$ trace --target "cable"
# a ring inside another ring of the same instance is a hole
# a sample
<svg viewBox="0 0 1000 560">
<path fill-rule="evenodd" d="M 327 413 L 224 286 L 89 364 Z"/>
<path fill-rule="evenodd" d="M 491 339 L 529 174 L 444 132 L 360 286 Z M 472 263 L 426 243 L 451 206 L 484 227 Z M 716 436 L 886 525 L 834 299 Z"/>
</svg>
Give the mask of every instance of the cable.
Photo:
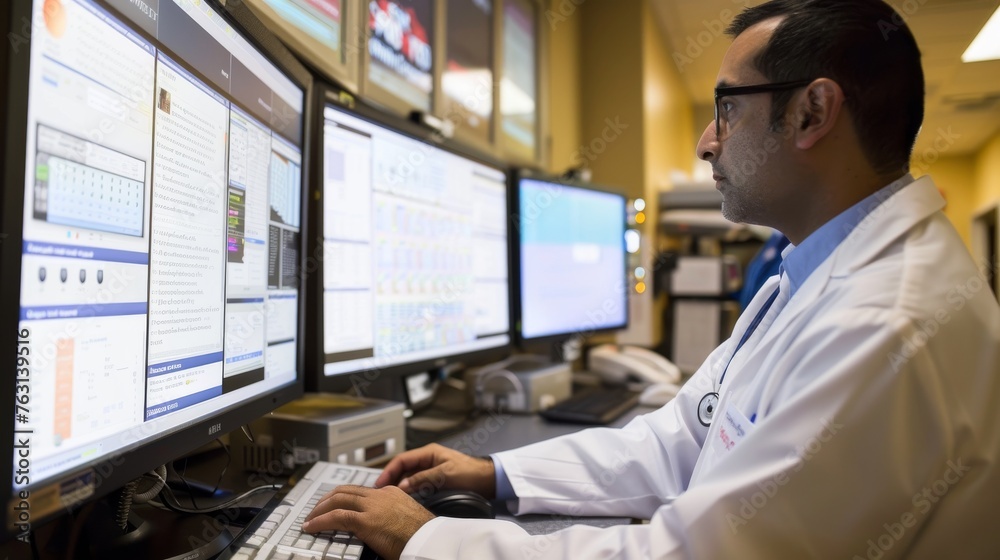
<svg viewBox="0 0 1000 560">
<path fill-rule="evenodd" d="M 175 512 L 193 514 L 210 513 L 227 509 L 233 506 L 255 494 L 266 491 L 274 491 L 280 489 L 280 485 L 264 485 L 266 486 L 256 487 L 225 503 L 210 507 L 196 510 L 182 506 L 178 503 L 176 498 L 168 488 L 164 490 L 163 495 L 169 496 L 169 500 L 165 499 L 159 502 L 150 502 L 155 505 L 159 504 Z"/>
<path fill-rule="evenodd" d="M 160 492 L 161 500 L 158 502 L 149 502 L 155 505 L 180 513 L 196 514 L 203 513 L 209 513 L 226 509 L 242 501 L 255 494 L 265 491 L 281 489 L 279 484 L 264 485 L 253 488 L 234 498 L 224 503 L 206 508 L 191 509 L 180 505 L 176 497 L 173 492 L 158 473 L 150 473 L 164 482 L 164 487 Z"/>
<path fill-rule="evenodd" d="M 41 556 L 39 552 L 37 542 L 36 533 L 33 529 L 29 534 L 30 545 L 32 552 L 33 560 L 40 560 Z"/>
<path fill-rule="evenodd" d="M 227 457 L 227 461 L 218 478 L 215 486 L 213 487 L 212 496 L 214 496 L 218 490 L 222 480 L 228 469 L 231 463 L 232 458 L 231 453 L 228 447 L 222 442 L 221 438 L 217 438 L 216 440 L 220 445 L 226 453 Z"/>
<path fill-rule="evenodd" d="M 137 487 L 137 493 L 132 500 L 136 504 L 144 504 L 155 498 L 157 496 L 164 485 L 162 481 L 167 477 L 167 470 L 165 465 L 161 465 L 151 472 L 156 473 L 160 475 L 160 479 L 152 483 L 151 488 L 139 492 Z M 140 478 L 139 481 L 146 481 L 147 479 Z"/>
<path fill-rule="evenodd" d="M 137 484 L 137 480 L 131 480 L 121 488 L 116 500 L 117 503 L 114 515 L 116 526 L 121 530 L 123 534 L 127 532 L 128 528 L 128 521 L 134 497 L 136 493 Z"/>
<path fill-rule="evenodd" d="M 194 509 L 200 509 L 196 502 L 193 490 L 188 482 L 185 477 L 188 458 L 186 456 L 184 459 L 184 463 L 182 468 L 182 472 L 178 474 L 184 484 L 191 502 Z"/>
</svg>

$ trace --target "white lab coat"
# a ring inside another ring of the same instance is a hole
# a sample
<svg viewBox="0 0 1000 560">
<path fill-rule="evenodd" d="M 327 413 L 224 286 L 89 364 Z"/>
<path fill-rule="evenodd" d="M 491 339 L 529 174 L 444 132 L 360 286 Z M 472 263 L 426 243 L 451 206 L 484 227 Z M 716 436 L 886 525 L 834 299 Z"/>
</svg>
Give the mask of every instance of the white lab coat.
<svg viewBox="0 0 1000 560">
<path fill-rule="evenodd" d="M 649 519 L 649 523 L 600 529 L 577 525 L 550 535 L 531 536 L 512 522 L 436 518 L 419 530 L 404 550 L 403 559 L 490 558 L 862 558 L 871 560 L 901 557 L 923 559 L 1000 557 L 1000 531 L 995 522 L 1000 501 L 1000 308 L 943 212 L 943 201 L 929 178 L 921 178 L 885 201 L 814 271 L 773 321 L 767 317 L 732 362 L 720 391 L 716 383 L 739 338 L 779 280 L 771 277 L 737 323 L 734 336 L 715 350 L 671 403 L 618 429 L 597 428 L 498 454 L 517 495 L 516 513 L 628 516 Z M 715 451 L 725 412 L 734 409 L 757 420 L 729 450 Z M 718 389 L 722 397 L 710 428 L 701 425 L 696 408 L 705 393 Z"/>
</svg>

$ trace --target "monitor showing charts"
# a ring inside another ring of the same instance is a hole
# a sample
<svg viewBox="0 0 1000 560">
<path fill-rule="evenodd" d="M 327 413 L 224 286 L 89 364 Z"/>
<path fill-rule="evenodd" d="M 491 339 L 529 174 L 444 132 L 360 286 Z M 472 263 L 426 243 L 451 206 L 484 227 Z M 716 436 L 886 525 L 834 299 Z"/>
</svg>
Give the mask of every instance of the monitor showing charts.
<svg viewBox="0 0 1000 560">
<path fill-rule="evenodd" d="M 626 272 L 625 229 L 626 222 L 625 197 L 618 194 L 552 181 L 524 177 L 519 180 L 517 194 L 518 206 L 516 218 L 519 236 L 519 335 L 525 340 L 578 334 L 584 336 L 600 331 L 627 327 L 628 287 Z"/>
<path fill-rule="evenodd" d="M 23 135 L 24 176 L 5 186 L 4 200 L 22 200 L 19 291 L 5 292 L 19 298 L 18 349 L 26 358 L 15 382 L 27 398 L 15 427 L 27 434 L 31 455 L 30 476 L 14 476 L 13 488 L 57 492 L 71 488 L 84 498 L 100 481 L 87 468 L 247 404 L 299 385 L 299 266 L 302 223 L 304 84 L 293 80 L 209 3 L 173 0 L 148 3 L 125 0 L 36 0 L 31 8 L 30 64 L 22 83 L 11 82 L 12 97 L 25 96 L 26 126 Z M 138 468 L 156 457 L 126 456 Z M 199 429 L 200 444 L 213 435 Z"/>
<path fill-rule="evenodd" d="M 510 342 L 509 313 L 507 190 L 505 173 L 498 168 L 452 153 L 328 105 L 324 111 L 323 154 L 323 372 L 328 376 L 363 371 L 383 371 L 388 368 L 417 367 L 443 359 L 507 346 Z"/>
</svg>

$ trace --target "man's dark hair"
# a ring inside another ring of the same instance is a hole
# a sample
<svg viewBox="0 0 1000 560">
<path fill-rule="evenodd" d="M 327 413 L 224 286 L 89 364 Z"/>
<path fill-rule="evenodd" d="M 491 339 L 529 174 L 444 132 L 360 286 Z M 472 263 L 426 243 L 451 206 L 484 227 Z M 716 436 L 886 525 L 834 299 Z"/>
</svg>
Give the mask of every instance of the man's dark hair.
<svg viewBox="0 0 1000 560">
<path fill-rule="evenodd" d="M 924 79 L 917 44 L 909 28 L 892 7 L 880 0 L 775 0 L 745 10 L 736 16 L 726 32 L 734 38 L 756 23 L 776 17 L 783 17 L 768 43 L 754 59 L 755 66 L 770 82 L 777 82 L 826 77 L 838 83 L 844 93 L 861 146 L 876 172 L 886 174 L 907 169 L 915 140 L 924 116 Z M 772 98 L 771 129 L 781 130 L 787 105 L 794 92 L 777 92 Z"/>
</svg>

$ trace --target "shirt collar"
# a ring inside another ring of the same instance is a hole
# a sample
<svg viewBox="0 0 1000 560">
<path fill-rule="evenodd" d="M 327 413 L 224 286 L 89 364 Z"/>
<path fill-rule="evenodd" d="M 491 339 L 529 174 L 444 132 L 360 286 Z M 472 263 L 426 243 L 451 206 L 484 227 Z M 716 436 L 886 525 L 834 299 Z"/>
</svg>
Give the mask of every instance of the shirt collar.
<svg viewBox="0 0 1000 560">
<path fill-rule="evenodd" d="M 870 213 L 899 190 L 915 180 L 912 175 L 907 174 L 865 198 L 832 219 L 811 234 L 799 246 L 789 245 L 782 253 L 783 260 L 780 268 L 782 273 L 787 274 L 790 287 L 790 298 L 811 274 Z"/>
</svg>

